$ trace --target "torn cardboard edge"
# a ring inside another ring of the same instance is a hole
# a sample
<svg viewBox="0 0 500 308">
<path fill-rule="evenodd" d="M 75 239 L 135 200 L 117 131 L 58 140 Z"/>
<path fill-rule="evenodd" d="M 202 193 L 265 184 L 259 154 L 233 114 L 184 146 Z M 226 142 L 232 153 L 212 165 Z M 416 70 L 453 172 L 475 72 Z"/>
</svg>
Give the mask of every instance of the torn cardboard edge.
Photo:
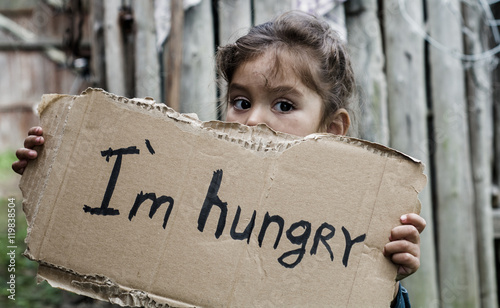
<svg viewBox="0 0 500 308">
<path fill-rule="evenodd" d="M 210 121 L 202 121 L 198 119 L 196 114 L 184 114 L 178 112 L 164 104 L 160 104 L 151 98 L 133 98 L 131 99 L 113 94 L 98 88 L 87 88 L 80 96 L 90 95 L 94 92 L 99 92 L 108 97 L 119 102 L 137 107 L 142 111 L 160 117 L 165 116 L 178 122 L 192 125 L 197 128 L 212 131 L 217 138 L 222 139 L 239 144 L 249 149 L 259 151 L 275 151 L 280 152 L 285 150 L 294 144 L 310 139 L 316 139 L 329 138 L 364 148 L 373 152 L 386 155 L 394 155 L 400 158 L 409 160 L 421 164 L 420 160 L 397 150 L 378 143 L 353 137 L 329 134 L 325 133 L 317 133 L 302 137 L 292 135 L 276 131 L 264 124 L 260 124 L 255 126 L 249 126 L 237 123 L 214 120 Z M 49 105 L 61 98 L 70 95 L 56 94 L 45 94 L 37 109 L 40 117 Z M 76 98 L 79 96 L 71 96 Z M 422 171 L 424 167 L 422 163 Z"/>
<path fill-rule="evenodd" d="M 265 157 L 279 155 L 305 142 L 318 141 L 338 142 L 359 148 L 382 157 L 390 157 L 405 161 L 417 167 L 421 177 L 412 184 L 416 195 L 425 185 L 425 177 L 423 173 L 423 165 L 416 159 L 382 145 L 354 138 L 321 134 L 314 134 L 303 138 L 276 132 L 264 125 L 249 127 L 235 123 L 229 123 L 217 121 L 203 122 L 190 115 L 179 114 L 166 106 L 147 99 L 128 99 L 107 93 L 102 90 L 89 88 L 79 96 L 45 95 L 38 111 L 42 117 L 47 113 L 51 116 L 59 119 L 57 123 L 51 125 L 52 134 L 46 136 L 46 145 L 35 165 L 30 163 L 20 184 L 25 199 L 23 203 L 29 224 L 27 242 L 31 240 L 31 232 L 36 221 L 39 208 L 44 198 L 58 202 L 51 185 L 57 185 L 66 175 L 66 171 L 55 170 L 56 174 L 51 174 L 55 162 L 59 159 L 59 151 L 61 146 L 73 148 L 78 142 L 62 138 L 66 132 L 66 125 L 72 125 L 74 119 L 70 118 L 70 113 L 79 108 L 74 102 L 81 100 L 109 100 L 119 106 L 119 110 L 137 112 L 164 121 L 173 120 L 178 130 L 208 139 L 219 140 L 232 145 L 236 144 L 240 147 L 253 153 L 260 153 Z M 202 305 L 196 304 L 190 305 L 188 299 L 184 298 L 180 300 L 149 291 L 141 291 L 137 288 L 130 288 L 119 283 L 112 278 L 95 273 L 81 273 L 65 266 L 57 265 L 41 257 L 38 251 L 33 255 L 28 247 L 26 256 L 40 263 L 39 275 L 52 285 L 92 297 L 125 305 L 153 307 L 163 304 L 179 307 Z M 44 230 L 50 231 L 57 222 L 50 220 Z M 411 211 L 419 213 L 420 205 L 417 201 Z M 372 254 L 371 249 L 379 250 L 376 256 L 380 257 L 380 249 L 368 247 L 367 256 Z M 47 209 L 43 207 L 45 217 L 52 219 L 52 212 L 47 215 Z M 83 119 L 77 125 L 86 125 Z M 46 177 L 46 182 L 37 180 Z M 48 188 L 49 196 L 44 196 Z M 82 109 L 83 114 L 90 111 Z M 58 186 L 57 190 L 65 189 Z M 41 240 L 42 246 L 44 241 L 42 236 Z M 392 280 L 396 274 L 394 270 Z"/>
<path fill-rule="evenodd" d="M 37 274 L 37 284 L 45 281 L 53 287 L 61 289 L 81 295 L 100 300 L 105 301 L 122 306 L 154 308 L 181 307 L 195 307 L 195 306 L 180 302 L 177 302 L 171 299 L 156 296 L 152 294 L 139 290 L 127 288 L 114 282 L 107 277 L 95 275 L 96 276 L 81 275 L 70 270 L 58 267 L 40 262 Z"/>
</svg>

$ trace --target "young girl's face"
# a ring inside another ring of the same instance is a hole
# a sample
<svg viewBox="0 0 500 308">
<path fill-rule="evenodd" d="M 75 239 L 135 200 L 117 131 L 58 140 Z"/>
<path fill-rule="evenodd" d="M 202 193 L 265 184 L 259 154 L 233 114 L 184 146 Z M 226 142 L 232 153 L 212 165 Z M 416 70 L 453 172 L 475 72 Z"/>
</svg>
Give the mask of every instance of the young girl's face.
<svg viewBox="0 0 500 308">
<path fill-rule="evenodd" d="M 299 136 L 303 136 L 320 131 L 323 108 L 323 102 L 318 94 L 304 85 L 291 69 L 282 64 L 283 71 L 277 74 L 273 74 L 274 58 L 267 53 L 258 58 L 246 62 L 235 70 L 232 80 L 228 86 L 228 95 L 229 99 L 226 120 L 230 122 L 235 122 L 251 126 L 262 123 L 266 124 L 274 130 Z"/>
</svg>

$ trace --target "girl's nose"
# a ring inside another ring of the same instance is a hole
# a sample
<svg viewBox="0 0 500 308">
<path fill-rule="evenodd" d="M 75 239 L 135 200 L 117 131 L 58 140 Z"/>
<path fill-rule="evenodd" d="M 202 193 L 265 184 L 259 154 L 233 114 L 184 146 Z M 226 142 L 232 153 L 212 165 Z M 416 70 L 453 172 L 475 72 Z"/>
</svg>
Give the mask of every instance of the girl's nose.
<svg viewBox="0 0 500 308">
<path fill-rule="evenodd" d="M 247 120 L 245 124 L 249 126 L 254 126 L 258 124 L 267 124 L 266 119 L 266 113 L 264 109 L 260 105 L 259 107 L 255 107 L 250 110 L 248 116 Z"/>
</svg>

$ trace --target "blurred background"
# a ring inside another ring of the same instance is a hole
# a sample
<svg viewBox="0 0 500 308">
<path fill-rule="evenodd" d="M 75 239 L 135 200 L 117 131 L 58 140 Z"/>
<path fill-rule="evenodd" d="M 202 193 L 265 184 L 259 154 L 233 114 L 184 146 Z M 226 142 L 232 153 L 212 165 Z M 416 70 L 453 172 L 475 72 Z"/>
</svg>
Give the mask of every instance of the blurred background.
<svg viewBox="0 0 500 308">
<path fill-rule="evenodd" d="M 102 88 L 115 94 L 130 97 L 151 97 L 181 112 L 196 112 L 202 120 L 221 119 L 218 103 L 220 92 L 214 67 L 214 56 L 217 46 L 232 42 L 251 26 L 268 20 L 286 10 L 297 9 L 321 15 L 338 31 L 348 44 L 357 76 L 358 96 L 351 109 L 355 119 L 351 135 L 390 146 L 424 161 L 429 182 L 420 196 L 423 216 L 429 224 L 421 236 L 421 270 L 402 282 L 409 290 L 412 307 L 498 307 L 498 268 L 500 252 L 500 212 L 499 205 L 500 161 L 500 112 L 498 54 L 500 50 L 500 1 L 496 0 L 266 0 L 5 0 L 0 0 L 0 166 L 0 276 L 7 281 L 7 204 L 10 197 L 17 205 L 17 246 L 22 247 L 27 225 L 21 207 L 22 195 L 17 186 L 20 178 L 9 167 L 15 159 L 15 150 L 21 146 L 29 128 L 38 123 L 36 107 L 43 93 L 78 94 L 89 86 Z M 110 305 L 51 288 L 45 283 L 36 286 L 36 265 L 20 255 L 16 258 L 18 278 L 16 302 L 8 301 L 6 287 L 0 289 L 0 307 L 106 307 Z"/>
</svg>

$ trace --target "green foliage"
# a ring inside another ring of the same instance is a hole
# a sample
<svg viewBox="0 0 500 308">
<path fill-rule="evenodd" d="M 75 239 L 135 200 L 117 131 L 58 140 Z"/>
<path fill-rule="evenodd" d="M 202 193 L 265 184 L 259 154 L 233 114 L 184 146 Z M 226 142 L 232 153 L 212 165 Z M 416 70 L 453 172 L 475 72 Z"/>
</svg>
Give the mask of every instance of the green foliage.
<svg viewBox="0 0 500 308">
<path fill-rule="evenodd" d="M 0 180 L 3 180 L 15 173 L 14 172 L 11 168 L 12 163 L 17 160 L 14 150 L 6 150 L 1 153 L 0 154 Z"/>
<path fill-rule="evenodd" d="M 60 307 L 62 300 L 62 291 L 51 287 L 45 282 L 37 285 L 36 280 L 37 263 L 28 259 L 22 255 L 26 247 L 24 241 L 27 231 L 27 226 L 25 216 L 22 208 L 20 199 L 15 200 L 16 208 L 15 214 L 16 219 L 15 232 L 15 242 L 13 246 L 16 246 L 15 265 L 15 272 L 8 272 L 9 265 L 11 258 L 7 253 L 11 250 L 7 247 L 12 244 L 8 244 L 8 206 L 9 202 L 7 198 L 3 197 L 0 200 L 0 275 L 2 287 L 0 289 L 0 307 L 31 307 L 35 308 L 50 307 Z M 15 278 L 16 284 L 15 301 L 8 298 L 9 292 L 7 283 L 11 274 L 15 274 Z M 0 170 L 4 169 L 3 161 L 0 160 Z"/>
</svg>

